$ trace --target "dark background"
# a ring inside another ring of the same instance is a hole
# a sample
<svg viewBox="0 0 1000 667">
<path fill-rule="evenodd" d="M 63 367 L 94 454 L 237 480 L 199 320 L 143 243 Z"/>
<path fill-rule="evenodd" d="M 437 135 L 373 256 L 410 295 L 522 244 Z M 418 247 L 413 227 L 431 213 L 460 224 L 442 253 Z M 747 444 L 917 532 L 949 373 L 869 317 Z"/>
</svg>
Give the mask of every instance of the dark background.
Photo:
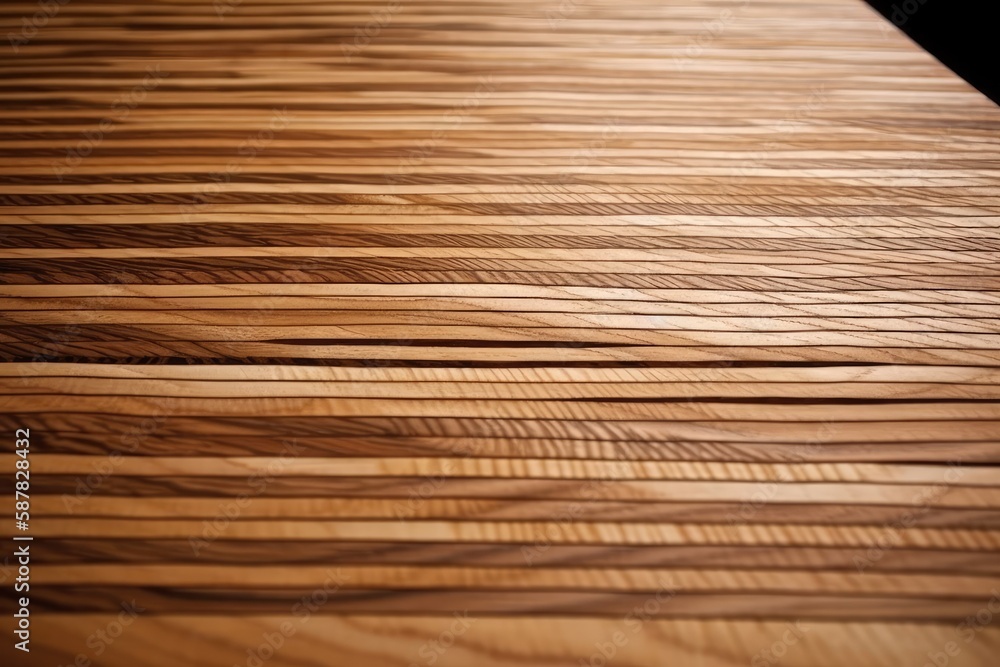
<svg viewBox="0 0 1000 667">
<path fill-rule="evenodd" d="M 1000 11 L 1000 6 L 993 0 L 865 0 L 874 8 L 939 60 L 994 101 L 1000 105 L 1000 38 L 995 27 L 995 17 Z"/>
</svg>

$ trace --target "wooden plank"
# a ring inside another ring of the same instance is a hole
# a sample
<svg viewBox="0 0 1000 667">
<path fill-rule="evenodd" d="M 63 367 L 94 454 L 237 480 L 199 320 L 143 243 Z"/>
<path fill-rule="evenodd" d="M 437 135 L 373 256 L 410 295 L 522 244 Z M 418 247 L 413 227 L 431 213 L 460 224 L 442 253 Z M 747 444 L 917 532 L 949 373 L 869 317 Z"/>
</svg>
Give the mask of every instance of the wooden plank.
<svg viewBox="0 0 1000 667">
<path fill-rule="evenodd" d="M 1000 649 L 1000 204 L 1000 110 L 857 0 L 474 1 L 178 0 L 73 2 L 0 5 L 9 50 L 0 68 L 0 431 L 30 430 L 30 530 L 3 533 L 31 540 L 31 654 L 0 644 L 2 665 L 500 667 L 695 665 L 699 667 L 994 664 Z M 5 602 L 18 563 L 0 553 Z M 5 448 L 0 466 L 12 472 L 24 458 Z M 20 490 L 5 473 L 0 491 Z"/>
</svg>

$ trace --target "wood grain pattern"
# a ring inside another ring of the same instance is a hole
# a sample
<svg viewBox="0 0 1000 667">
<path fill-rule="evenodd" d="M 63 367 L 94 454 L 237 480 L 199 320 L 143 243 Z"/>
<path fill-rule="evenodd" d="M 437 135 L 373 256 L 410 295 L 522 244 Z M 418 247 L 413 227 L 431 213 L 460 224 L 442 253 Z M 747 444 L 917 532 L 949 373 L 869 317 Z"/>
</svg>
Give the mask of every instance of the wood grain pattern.
<svg viewBox="0 0 1000 667">
<path fill-rule="evenodd" d="M 0 67 L 0 431 L 31 428 L 32 654 L 3 645 L 4 665 L 495 667 L 529 666 L 872 667 L 933 664 L 993 667 L 1000 644 L 1000 110 L 856 0 L 476 1 L 75 0 L 0 6 L 8 50 Z M 0 567 L 4 602 L 13 602 L 14 559 L 7 551 Z M 5 447 L 0 467 L 11 471 L 19 457 Z"/>
</svg>

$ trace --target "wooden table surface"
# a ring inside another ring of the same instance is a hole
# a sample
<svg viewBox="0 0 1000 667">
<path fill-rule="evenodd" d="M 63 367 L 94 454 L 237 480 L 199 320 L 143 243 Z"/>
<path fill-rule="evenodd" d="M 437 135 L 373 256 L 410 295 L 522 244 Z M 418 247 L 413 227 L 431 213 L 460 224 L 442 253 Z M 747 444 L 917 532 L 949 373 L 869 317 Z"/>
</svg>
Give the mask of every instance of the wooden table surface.
<svg viewBox="0 0 1000 667">
<path fill-rule="evenodd" d="M 387 0 L 180 0 L 143 2 L 4 2 L 0 74 L 0 309 L 0 402 L 5 440 L 0 488 L 15 493 L 15 429 L 30 429 L 30 529 L 20 532 L 5 518 L 4 535 L 30 536 L 31 655 L 12 649 L 16 541 L 4 540 L 4 664 L 133 667 L 485 667 L 996 666 L 1000 645 L 1000 195 L 1000 110 L 858 0 Z"/>
</svg>

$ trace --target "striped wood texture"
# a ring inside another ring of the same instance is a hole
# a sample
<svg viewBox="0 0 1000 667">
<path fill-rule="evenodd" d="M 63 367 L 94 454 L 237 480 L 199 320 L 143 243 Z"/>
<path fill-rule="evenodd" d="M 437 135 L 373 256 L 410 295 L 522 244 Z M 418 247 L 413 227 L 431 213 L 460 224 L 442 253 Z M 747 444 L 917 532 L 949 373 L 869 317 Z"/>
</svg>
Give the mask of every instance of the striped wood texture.
<svg viewBox="0 0 1000 667">
<path fill-rule="evenodd" d="M 278 666 L 600 666 L 613 646 L 613 666 L 918 666 L 945 655 L 953 665 L 993 666 L 1000 651 L 1000 621 L 963 630 L 958 623 L 988 606 L 1000 583 L 999 110 L 856 0 L 389 0 L 177 0 L 140 3 L 74 1 L 0 6 L 6 44 L 0 75 L 1 422 L 12 447 L 15 428 L 31 428 L 34 650 L 12 664 L 191 666 Z M 145 609 L 118 637 L 113 627 L 123 600 Z M 14 456 L 5 445 L 0 488 L 12 493 Z M 9 602 L 13 571 L 7 556 L 2 595 Z"/>
</svg>

